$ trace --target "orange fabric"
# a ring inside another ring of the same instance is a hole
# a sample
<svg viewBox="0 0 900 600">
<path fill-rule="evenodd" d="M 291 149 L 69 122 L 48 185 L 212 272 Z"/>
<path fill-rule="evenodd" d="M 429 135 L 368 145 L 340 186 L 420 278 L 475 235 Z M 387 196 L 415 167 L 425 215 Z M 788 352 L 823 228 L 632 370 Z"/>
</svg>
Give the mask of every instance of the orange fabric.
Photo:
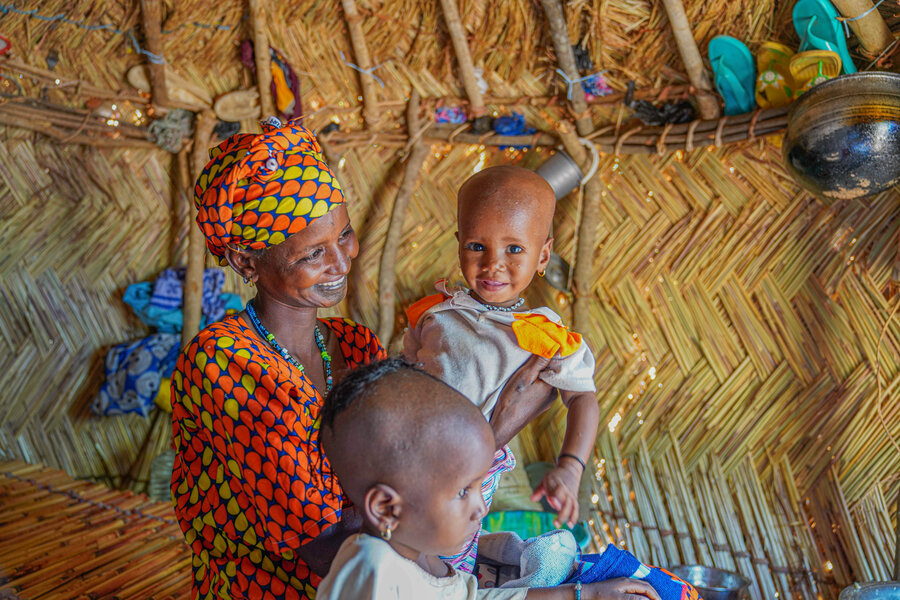
<svg viewBox="0 0 900 600">
<path fill-rule="evenodd" d="M 570 355 L 578 349 L 582 342 L 582 336 L 571 331 L 563 325 L 554 322 L 543 315 L 537 314 L 527 314 L 515 313 L 512 327 L 518 343 L 521 348 L 534 354 L 548 358 L 552 358 L 558 353 L 563 357 Z"/>
<path fill-rule="evenodd" d="M 410 327 L 415 327 L 418 321 L 427 310 L 449 298 L 450 297 L 441 293 L 437 293 L 423 298 L 413 304 L 406 309 L 407 320 Z"/>
</svg>

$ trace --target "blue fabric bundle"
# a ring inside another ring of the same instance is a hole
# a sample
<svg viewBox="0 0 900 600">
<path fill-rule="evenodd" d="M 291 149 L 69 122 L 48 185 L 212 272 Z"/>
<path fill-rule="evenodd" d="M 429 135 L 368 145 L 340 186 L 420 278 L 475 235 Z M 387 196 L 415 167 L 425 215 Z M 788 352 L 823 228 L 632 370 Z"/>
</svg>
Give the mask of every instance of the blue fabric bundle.
<svg viewBox="0 0 900 600">
<path fill-rule="evenodd" d="M 91 407 L 92 412 L 103 416 L 136 413 L 147 416 L 153 408 L 163 378 L 167 378 L 171 375 L 181 349 L 180 336 L 183 326 L 182 300 L 185 268 L 171 268 L 163 271 L 155 281 L 139 283 L 128 286 L 123 298 L 143 322 L 159 332 L 140 340 L 115 345 L 108 352 L 105 363 L 105 382 Z M 239 312 L 243 307 L 239 296 L 221 292 L 224 282 L 223 270 L 212 268 L 204 271 L 202 298 L 202 327 L 222 318 L 227 314 Z"/>
</svg>

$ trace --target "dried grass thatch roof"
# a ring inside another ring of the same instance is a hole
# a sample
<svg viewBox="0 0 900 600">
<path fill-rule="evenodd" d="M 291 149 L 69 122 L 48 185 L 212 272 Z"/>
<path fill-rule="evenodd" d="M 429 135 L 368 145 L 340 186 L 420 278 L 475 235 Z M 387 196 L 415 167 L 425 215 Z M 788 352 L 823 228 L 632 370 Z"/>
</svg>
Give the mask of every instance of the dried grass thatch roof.
<svg viewBox="0 0 900 600">
<path fill-rule="evenodd" d="M 655 132 L 637 154 L 601 155 L 596 199 L 575 193 L 560 201 L 554 226 L 557 253 L 573 264 L 585 232 L 596 238 L 578 301 L 588 316 L 575 324 L 596 347 L 599 399 L 608 430 L 597 441 L 594 527 L 597 541 L 622 543 L 655 563 L 699 562 L 741 571 L 754 579 L 753 597 L 836 597 L 836 590 L 854 580 L 886 579 L 892 564 L 893 499 L 900 493 L 900 322 L 894 318 L 900 199 L 895 190 L 862 201 L 824 202 L 801 190 L 781 167 L 778 136 L 715 146 L 674 151 Z M 120 301 L 123 287 L 184 260 L 189 213 L 174 158 L 139 139 L 143 128 L 121 129 L 116 148 L 91 147 L 101 130 L 84 107 L 89 98 L 140 100 L 123 79 L 129 67 L 144 61 L 126 34 L 36 18 L 64 14 L 69 21 L 108 25 L 143 42 L 139 2 L 52 1 L 6 3 L 0 31 L 12 40 L 17 68 L 0 61 L 1 72 L 20 79 L 27 95 L 42 101 L 17 114 L 0 105 L 0 120 L 7 124 L 0 147 L 0 243 L 0 345 L 9 359 L 0 376 L 0 457 L 48 463 L 76 475 L 141 488 L 152 458 L 167 446 L 166 418 L 93 418 L 86 410 L 100 383 L 105 348 L 146 332 Z M 374 327 L 379 322 L 378 273 L 394 199 L 404 179 L 407 132 L 404 111 L 412 89 L 420 93 L 426 122 L 437 105 L 468 105 L 439 1 L 369 1 L 354 3 L 375 76 L 374 130 L 363 123 L 361 75 L 346 64 L 358 60 L 340 2 L 270 2 L 265 31 L 299 74 L 308 126 L 319 128 L 337 119 L 343 131 L 326 139 L 352 201 L 352 214 L 362 241 L 350 299 L 341 310 Z M 473 64 L 484 71 L 486 108 L 499 114 L 518 111 L 553 144 L 573 122 L 544 11 L 537 1 L 459 0 Z M 643 98 L 680 97 L 688 82 L 661 3 L 645 0 L 587 0 L 565 5 L 569 39 L 583 45 L 617 94 L 594 101 L 588 112 L 608 150 L 629 130 L 631 114 L 619 101 L 629 79 Z M 432 128 L 423 135 L 429 145 L 397 244 L 393 334 L 403 329 L 402 307 L 427 292 L 429 281 L 455 273 L 454 190 L 478 165 L 512 162 L 534 168 L 546 158 L 548 149 L 499 150 L 482 137 Z M 244 2 L 181 0 L 166 4 L 161 52 L 172 69 L 214 96 L 255 84 L 238 59 L 238 44 L 251 34 Z M 768 38 L 796 46 L 788 2 L 737 0 L 725 2 L 686 2 L 686 11 L 701 51 L 713 35 L 729 33 L 753 48 Z M 564 420 L 558 412 L 545 416 L 522 437 L 524 462 L 553 456 Z M 569 311 L 572 298 L 536 282 L 530 298 Z M 594 227 L 583 227 L 589 210 L 599 217 Z M 56 142 L 27 128 L 63 135 Z M 51 72 L 47 67 L 50 53 L 59 57 Z M 880 10 L 897 29 L 886 3 Z"/>
</svg>

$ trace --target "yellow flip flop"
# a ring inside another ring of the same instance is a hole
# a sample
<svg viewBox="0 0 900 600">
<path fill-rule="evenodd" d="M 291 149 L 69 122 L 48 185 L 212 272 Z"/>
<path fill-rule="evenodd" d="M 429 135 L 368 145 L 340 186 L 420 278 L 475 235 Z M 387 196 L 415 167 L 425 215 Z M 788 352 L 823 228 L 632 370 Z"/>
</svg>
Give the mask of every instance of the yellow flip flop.
<svg viewBox="0 0 900 600">
<path fill-rule="evenodd" d="M 794 53 L 789 47 L 775 42 L 765 42 L 760 46 L 757 56 L 757 73 L 755 97 L 757 105 L 761 108 L 771 108 L 787 105 L 792 101 L 794 94 L 794 84 L 789 65 Z"/>
<path fill-rule="evenodd" d="M 811 50 L 796 54 L 790 61 L 790 72 L 797 87 L 795 95 L 800 95 L 814 86 L 837 76 L 841 73 L 842 63 L 840 57 L 836 52 L 825 50 Z"/>
</svg>

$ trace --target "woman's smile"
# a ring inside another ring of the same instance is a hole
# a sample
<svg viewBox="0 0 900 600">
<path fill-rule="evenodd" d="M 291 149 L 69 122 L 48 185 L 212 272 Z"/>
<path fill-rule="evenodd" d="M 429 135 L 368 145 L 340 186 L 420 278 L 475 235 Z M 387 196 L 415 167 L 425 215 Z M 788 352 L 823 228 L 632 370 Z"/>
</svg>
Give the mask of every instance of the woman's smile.
<svg viewBox="0 0 900 600">
<path fill-rule="evenodd" d="M 321 282 L 316 285 L 322 292 L 332 294 L 337 292 L 341 292 L 346 286 L 347 279 L 346 275 L 332 282 Z"/>
</svg>

